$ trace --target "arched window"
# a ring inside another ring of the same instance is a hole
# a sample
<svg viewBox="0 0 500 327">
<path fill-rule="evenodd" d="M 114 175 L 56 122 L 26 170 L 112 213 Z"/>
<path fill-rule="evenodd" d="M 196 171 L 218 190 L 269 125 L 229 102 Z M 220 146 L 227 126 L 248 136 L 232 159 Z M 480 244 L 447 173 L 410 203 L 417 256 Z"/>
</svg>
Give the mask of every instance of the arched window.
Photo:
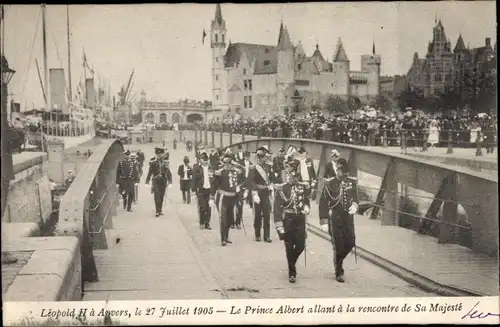
<svg viewBox="0 0 500 327">
<path fill-rule="evenodd" d="M 167 121 L 167 115 L 165 113 L 161 113 L 159 117 L 160 124 L 161 123 L 166 123 Z"/>
<path fill-rule="evenodd" d="M 442 79 L 441 74 L 436 74 L 435 77 L 435 82 L 441 82 Z"/>
<path fill-rule="evenodd" d="M 223 33 L 221 36 L 221 42 L 224 43 L 224 40 L 225 38 Z"/>
<path fill-rule="evenodd" d="M 218 34 L 215 34 L 215 43 L 218 43 Z"/>
</svg>

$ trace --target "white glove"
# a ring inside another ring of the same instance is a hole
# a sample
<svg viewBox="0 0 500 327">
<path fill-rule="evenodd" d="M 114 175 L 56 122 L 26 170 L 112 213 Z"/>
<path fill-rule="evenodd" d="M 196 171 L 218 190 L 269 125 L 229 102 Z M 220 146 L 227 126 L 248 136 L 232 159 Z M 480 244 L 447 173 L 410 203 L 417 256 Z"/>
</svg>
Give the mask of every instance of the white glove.
<svg viewBox="0 0 500 327">
<path fill-rule="evenodd" d="M 138 183 L 133 184 L 136 186 L 138 186 Z"/>
<path fill-rule="evenodd" d="M 268 186 L 270 187 L 268 187 L 270 191 L 273 191 L 274 188 L 272 184 L 270 185 Z"/>
<path fill-rule="evenodd" d="M 243 196 L 245 199 L 248 195 L 248 190 L 244 190 Z"/>
<path fill-rule="evenodd" d="M 118 184 L 116 184 L 116 188 L 119 188 L 121 186 Z"/>
<path fill-rule="evenodd" d="M 277 227 L 276 230 L 279 234 L 284 234 L 284 227 Z"/>
<path fill-rule="evenodd" d="M 171 188 L 172 186 L 172 184 L 168 184 L 167 188 Z"/>
<path fill-rule="evenodd" d="M 303 214 L 304 213 L 306 215 L 308 215 L 310 213 L 310 209 L 309 206 L 304 206 Z"/>
<path fill-rule="evenodd" d="M 327 233 L 329 232 L 328 224 L 322 224 L 320 227 L 322 231 L 323 231 Z"/>
<path fill-rule="evenodd" d="M 241 190 L 240 186 L 237 186 L 236 189 L 236 193 L 239 193 Z"/>
<path fill-rule="evenodd" d="M 348 211 L 348 214 L 352 215 L 356 213 L 358 209 L 358 206 L 357 205 L 353 203 L 350 207 Z"/>
<path fill-rule="evenodd" d="M 261 203 L 260 202 L 260 199 L 258 195 L 253 195 L 253 202 L 257 204 Z"/>
<path fill-rule="evenodd" d="M 311 183 L 311 187 L 314 187 L 316 185 L 316 181 L 312 181 Z"/>
<path fill-rule="evenodd" d="M 210 199 L 209 202 L 209 206 L 212 207 L 216 204 L 215 203 L 213 199 Z"/>
</svg>

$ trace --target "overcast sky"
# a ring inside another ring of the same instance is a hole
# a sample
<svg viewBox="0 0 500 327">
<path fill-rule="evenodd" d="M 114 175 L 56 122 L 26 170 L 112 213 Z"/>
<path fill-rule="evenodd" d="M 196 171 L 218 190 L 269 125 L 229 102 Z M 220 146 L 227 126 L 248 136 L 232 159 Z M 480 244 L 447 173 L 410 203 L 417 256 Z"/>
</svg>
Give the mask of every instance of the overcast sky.
<svg viewBox="0 0 500 327">
<path fill-rule="evenodd" d="M 447 36 L 454 46 L 460 32 L 470 47 L 483 46 L 486 36 L 496 40 L 496 11 L 494 2 L 460 2 L 391 3 L 318 3 L 296 4 L 222 4 L 222 10 L 230 41 L 276 45 L 281 17 L 288 27 L 293 44 L 301 40 L 305 50 L 310 56 L 317 42 L 324 57 L 331 61 L 338 37 L 342 39 L 353 70 L 360 69 L 360 55 L 371 53 L 373 40 L 375 40 L 376 50 L 382 57 L 382 75 L 404 74 L 409 70 L 414 52 L 424 57 L 428 41 L 432 39 L 432 29 L 436 15 L 441 18 Z M 215 5 L 185 4 L 146 4 L 142 5 L 80 5 L 70 6 L 73 94 L 79 79 L 83 79 L 82 57 L 84 48 L 90 63 L 99 74 L 111 81 L 113 95 L 127 82 L 133 67 L 135 72 L 133 93 L 146 92 L 148 98 L 158 101 L 175 101 L 181 98 L 211 101 L 211 50 L 208 42 L 202 45 L 201 40 L 203 28 L 209 33 L 210 23 L 214 16 Z M 17 71 L 9 86 L 15 100 L 28 108 L 43 106 L 43 98 L 36 70 L 35 57 L 43 71 L 41 14 L 40 5 L 5 6 L 5 53 L 11 67 Z M 66 6 L 48 5 L 47 11 L 48 68 L 67 68 L 66 17 Z"/>
</svg>

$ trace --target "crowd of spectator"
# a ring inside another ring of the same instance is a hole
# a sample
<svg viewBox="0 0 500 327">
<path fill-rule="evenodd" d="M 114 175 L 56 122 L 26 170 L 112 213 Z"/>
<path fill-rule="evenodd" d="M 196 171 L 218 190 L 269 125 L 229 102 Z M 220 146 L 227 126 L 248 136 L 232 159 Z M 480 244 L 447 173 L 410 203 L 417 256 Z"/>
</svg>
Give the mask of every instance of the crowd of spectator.
<svg viewBox="0 0 500 327">
<path fill-rule="evenodd" d="M 389 146 L 400 146 L 403 139 L 406 140 L 406 146 L 437 146 L 447 146 L 450 140 L 454 147 L 476 147 L 478 141 L 488 148 L 496 145 L 496 121 L 487 115 L 468 117 L 417 117 L 410 112 L 404 115 L 386 115 L 375 117 L 353 117 L 346 115 L 339 115 L 331 117 L 325 117 L 321 112 L 313 111 L 308 114 L 302 116 L 288 115 L 256 118 L 224 119 L 214 120 L 209 123 L 209 130 L 228 132 L 232 130 L 233 133 L 268 137 L 307 138 L 359 145 L 382 146 L 385 142 Z M 202 123 L 198 128 L 204 128 Z"/>
</svg>

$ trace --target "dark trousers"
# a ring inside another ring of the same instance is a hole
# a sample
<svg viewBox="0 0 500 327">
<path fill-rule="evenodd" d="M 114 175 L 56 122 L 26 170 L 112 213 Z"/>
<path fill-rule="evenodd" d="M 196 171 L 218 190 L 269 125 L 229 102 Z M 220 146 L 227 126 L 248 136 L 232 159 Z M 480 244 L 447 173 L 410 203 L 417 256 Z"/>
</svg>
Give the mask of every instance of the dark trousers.
<svg viewBox="0 0 500 327">
<path fill-rule="evenodd" d="M 219 212 L 221 241 L 225 241 L 229 239 L 228 238 L 230 226 L 234 220 L 234 210 L 237 199 L 237 196 L 226 196 L 218 193 L 215 200 L 216 202 L 217 209 Z"/>
<path fill-rule="evenodd" d="M 328 225 L 329 225 L 329 230 L 333 251 L 333 258 L 336 276 L 344 275 L 343 262 L 355 245 L 355 237 L 353 215 L 349 215 L 344 209 L 338 207 L 333 208 L 331 214 Z"/>
<path fill-rule="evenodd" d="M 153 182 L 153 189 L 152 191 L 154 195 L 154 199 L 156 211 L 156 213 L 162 213 L 162 209 L 166 190 L 167 185 L 166 180 L 166 179 L 162 177 L 157 177 Z"/>
<path fill-rule="evenodd" d="M 260 199 L 260 203 L 253 203 L 254 215 L 254 227 L 256 239 L 261 237 L 261 230 L 263 226 L 264 232 L 264 239 L 270 239 L 270 213 L 271 209 L 270 198 L 270 190 L 259 190 L 258 193 Z"/>
<path fill-rule="evenodd" d="M 283 224 L 285 232 L 284 237 L 284 241 L 286 252 L 289 273 L 289 277 L 296 276 L 296 263 L 299 257 L 305 249 L 306 231 L 305 220 L 305 216 L 302 214 L 295 214 L 285 213 Z"/>
<path fill-rule="evenodd" d="M 134 185 L 135 183 L 131 180 L 122 180 L 120 184 L 120 193 L 122 194 L 123 204 L 124 209 L 130 210 L 131 208 L 132 203 L 134 199 Z"/>
<path fill-rule="evenodd" d="M 199 224 L 202 225 L 207 226 L 210 224 L 211 214 L 211 210 L 209 204 L 210 194 L 210 190 L 208 189 L 199 189 L 197 193 L 198 206 L 199 220 Z"/>
<path fill-rule="evenodd" d="M 180 189 L 182 193 L 183 202 L 187 202 L 188 204 L 191 202 L 191 198 L 190 189 L 191 180 L 186 180 L 182 179 L 180 182 Z"/>
</svg>

